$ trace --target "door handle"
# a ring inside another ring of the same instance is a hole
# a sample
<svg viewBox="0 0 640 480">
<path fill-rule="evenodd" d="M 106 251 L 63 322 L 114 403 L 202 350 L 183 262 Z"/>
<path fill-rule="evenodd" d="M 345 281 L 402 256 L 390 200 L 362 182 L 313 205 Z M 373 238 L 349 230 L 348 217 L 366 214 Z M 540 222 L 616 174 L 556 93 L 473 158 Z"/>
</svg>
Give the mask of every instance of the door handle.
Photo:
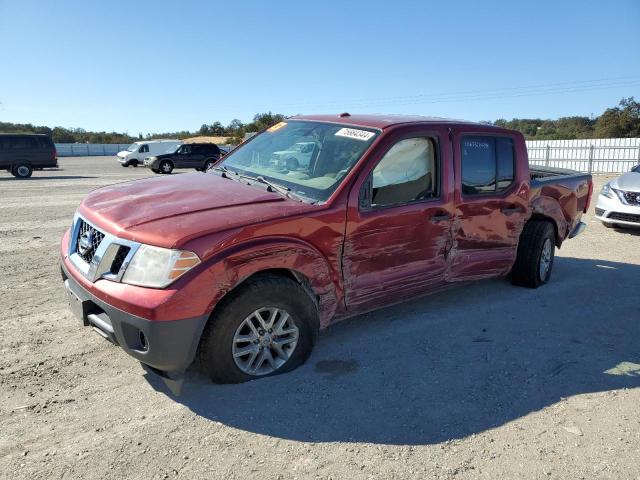
<svg viewBox="0 0 640 480">
<path fill-rule="evenodd" d="M 522 210 L 519 206 L 511 205 L 510 206 L 506 206 L 501 208 L 501 212 L 507 215 L 513 214 L 514 213 L 518 213 L 522 212 Z"/>
<path fill-rule="evenodd" d="M 443 213 L 439 214 L 433 215 L 430 217 L 430 221 L 434 223 L 438 223 L 440 222 L 449 220 L 451 217 L 448 213 Z"/>
</svg>

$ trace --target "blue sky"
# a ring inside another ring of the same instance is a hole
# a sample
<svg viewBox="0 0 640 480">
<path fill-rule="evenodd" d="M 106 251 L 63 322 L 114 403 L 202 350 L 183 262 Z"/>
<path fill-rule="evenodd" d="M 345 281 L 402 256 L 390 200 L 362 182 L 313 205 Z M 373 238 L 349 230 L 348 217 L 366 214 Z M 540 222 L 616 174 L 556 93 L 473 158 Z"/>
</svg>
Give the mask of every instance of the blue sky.
<svg viewBox="0 0 640 480">
<path fill-rule="evenodd" d="M 554 118 L 570 115 L 597 115 L 624 96 L 640 97 L 640 0 L 576 1 L 376 1 L 258 1 L 230 2 L 196 1 L 65 1 L 0 0 L 0 120 L 99 130 L 127 131 L 132 134 L 196 128 L 217 120 L 226 124 L 235 117 L 248 122 L 256 112 L 301 113 L 409 113 L 479 120 L 520 117 Z"/>
</svg>

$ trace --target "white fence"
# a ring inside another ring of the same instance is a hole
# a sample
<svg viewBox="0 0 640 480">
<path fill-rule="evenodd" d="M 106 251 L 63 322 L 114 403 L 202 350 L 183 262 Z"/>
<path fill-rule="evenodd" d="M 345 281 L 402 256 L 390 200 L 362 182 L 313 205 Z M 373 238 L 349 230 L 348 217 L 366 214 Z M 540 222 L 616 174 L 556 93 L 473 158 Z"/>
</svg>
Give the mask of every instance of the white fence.
<svg viewBox="0 0 640 480">
<path fill-rule="evenodd" d="M 555 140 L 539 141 L 526 141 L 530 164 L 535 165 L 565 168 L 592 173 L 609 173 L 614 174 L 627 172 L 635 165 L 640 164 L 640 138 L 614 138 L 610 139 Z M 85 156 L 114 155 L 118 152 L 127 149 L 128 144 L 57 144 L 56 148 L 59 156 Z"/>
<path fill-rule="evenodd" d="M 126 150 L 130 144 L 93 144 L 71 143 L 56 143 L 55 145 L 58 156 L 62 157 L 73 156 L 115 156 L 119 151 Z"/>
<path fill-rule="evenodd" d="M 635 165 L 640 164 L 640 138 L 613 138 L 607 139 L 556 140 L 540 141 L 526 141 L 530 164 L 535 165 L 565 168 L 597 174 L 603 174 L 607 173 L 616 174 L 628 172 Z"/>
</svg>

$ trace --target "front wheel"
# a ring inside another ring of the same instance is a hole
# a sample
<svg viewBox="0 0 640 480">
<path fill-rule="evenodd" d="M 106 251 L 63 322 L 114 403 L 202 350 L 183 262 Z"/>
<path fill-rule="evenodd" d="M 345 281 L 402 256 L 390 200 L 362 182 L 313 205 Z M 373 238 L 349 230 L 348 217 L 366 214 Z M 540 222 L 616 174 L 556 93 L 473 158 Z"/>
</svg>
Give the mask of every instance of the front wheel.
<svg viewBox="0 0 640 480">
<path fill-rule="evenodd" d="M 555 253 L 555 230 L 550 222 L 534 220 L 526 224 L 520 237 L 516 260 L 511 273 L 511 280 L 514 285 L 536 288 L 548 282 L 551 276 Z"/>
<path fill-rule="evenodd" d="M 210 320 L 201 340 L 199 351 L 200 364 L 215 383 L 239 383 L 292 370 L 304 363 L 311 353 L 318 329 L 318 315 L 316 306 L 302 286 L 288 278 L 271 275 L 265 275 L 249 281 L 230 294 L 228 299 L 224 300 Z"/>
</svg>

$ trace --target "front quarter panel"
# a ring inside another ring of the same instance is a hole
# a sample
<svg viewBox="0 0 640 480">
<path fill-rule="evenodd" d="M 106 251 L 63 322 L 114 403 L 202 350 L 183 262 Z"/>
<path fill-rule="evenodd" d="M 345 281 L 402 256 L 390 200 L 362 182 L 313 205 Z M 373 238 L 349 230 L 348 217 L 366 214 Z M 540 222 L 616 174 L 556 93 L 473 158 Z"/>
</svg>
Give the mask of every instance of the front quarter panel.
<svg viewBox="0 0 640 480">
<path fill-rule="evenodd" d="M 224 296 L 252 275 L 266 270 L 285 269 L 306 280 L 310 288 L 317 297 L 321 328 L 328 326 L 333 318 L 344 311 L 344 297 L 342 283 L 340 253 L 343 247 L 345 214 L 343 209 L 335 210 L 331 208 L 262 224 L 254 225 L 206 236 L 187 243 L 183 248 L 196 252 L 204 261 L 199 269 L 212 282 L 208 286 L 199 281 L 201 288 L 206 288 L 209 299 L 208 311 L 211 312 Z"/>
</svg>

